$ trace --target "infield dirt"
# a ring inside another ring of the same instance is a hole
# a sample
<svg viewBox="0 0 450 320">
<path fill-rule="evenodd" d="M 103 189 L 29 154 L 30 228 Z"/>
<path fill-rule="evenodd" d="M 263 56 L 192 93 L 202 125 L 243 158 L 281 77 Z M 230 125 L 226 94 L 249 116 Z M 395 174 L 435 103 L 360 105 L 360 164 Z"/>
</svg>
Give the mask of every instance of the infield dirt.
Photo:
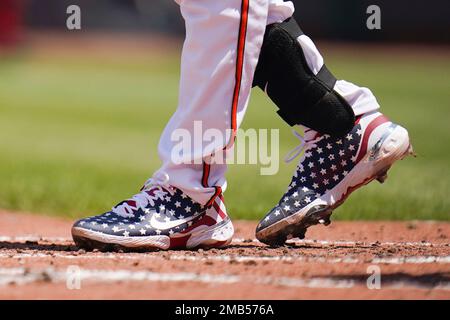
<svg viewBox="0 0 450 320">
<path fill-rule="evenodd" d="M 450 222 L 334 222 L 328 227 L 319 226 L 311 228 L 303 241 L 293 239 L 286 247 L 270 248 L 254 240 L 255 221 L 235 221 L 236 235 L 232 245 L 225 249 L 136 253 L 120 253 L 86 252 L 77 248 L 70 238 L 71 220 L 19 213 L 0 212 L 0 299 L 355 299 L 450 299 Z M 367 281 L 374 271 L 380 271 L 381 289 L 368 288 Z"/>
</svg>

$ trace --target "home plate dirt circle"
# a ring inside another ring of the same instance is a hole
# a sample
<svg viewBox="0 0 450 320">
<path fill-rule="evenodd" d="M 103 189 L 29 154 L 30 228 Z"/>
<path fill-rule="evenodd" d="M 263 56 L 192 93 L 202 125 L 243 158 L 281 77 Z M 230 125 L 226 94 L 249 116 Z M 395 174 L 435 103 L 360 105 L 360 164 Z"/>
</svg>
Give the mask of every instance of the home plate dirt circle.
<svg viewBox="0 0 450 320">
<path fill-rule="evenodd" d="M 235 220 L 236 236 L 229 248 L 192 251 L 173 250 L 142 253 L 118 253 L 86 252 L 76 247 L 70 237 L 71 221 L 58 218 L 0 211 L 0 299 L 351 299 L 450 299 L 450 222 L 334 222 L 328 227 L 318 226 L 310 229 L 305 240 L 292 240 L 286 247 L 270 248 L 253 239 L 256 222 Z M 373 275 L 379 275 L 379 286 Z"/>
</svg>

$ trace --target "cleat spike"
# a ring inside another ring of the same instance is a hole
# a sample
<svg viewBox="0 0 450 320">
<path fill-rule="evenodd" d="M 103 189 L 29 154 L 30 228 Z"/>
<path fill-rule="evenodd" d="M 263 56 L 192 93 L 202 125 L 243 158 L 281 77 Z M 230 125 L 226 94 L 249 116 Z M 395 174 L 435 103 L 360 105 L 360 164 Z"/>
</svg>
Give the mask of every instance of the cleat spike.
<svg viewBox="0 0 450 320">
<path fill-rule="evenodd" d="M 381 183 L 381 184 L 385 182 L 388 177 L 387 173 L 390 168 L 390 166 L 380 171 L 375 179 Z"/>
<path fill-rule="evenodd" d="M 383 184 L 386 180 L 388 177 L 387 172 L 386 174 L 378 176 L 376 179 L 378 182 L 379 180 L 379 183 Z"/>
<path fill-rule="evenodd" d="M 330 225 L 331 223 L 330 216 L 328 216 L 327 218 L 326 216 L 324 223 L 322 223 L 326 226 Z M 330 214 L 331 216 L 331 213 Z"/>
<path fill-rule="evenodd" d="M 417 155 L 414 151 L 412 146 L 411 143 L 408 149 L 407 154 L 408 155 L 413 156 L 415 159 L 417 156 Z"/>
<path fill-rule="evenodd" d="M 305 239 L 305 232 L 304 232 L 297 234 L 297 238 L 301 240 Z"/>
</svg>

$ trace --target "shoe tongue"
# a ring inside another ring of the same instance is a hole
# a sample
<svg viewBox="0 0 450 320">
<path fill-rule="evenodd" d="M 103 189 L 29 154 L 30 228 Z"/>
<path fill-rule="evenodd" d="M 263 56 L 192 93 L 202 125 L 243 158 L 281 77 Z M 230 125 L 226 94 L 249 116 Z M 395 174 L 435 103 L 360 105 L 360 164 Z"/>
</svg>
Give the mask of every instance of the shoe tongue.
<svg viewBox="0 0 450 320">
<path fill-rule="evenodd" d="M 131 206 L 134 207 L 136 207 L 136 202 L 133 200 L 127 200 L 126 203 Z"/>
<path fill-rule="evenodd" d="M 320 136 L 320 133 L 314 130 L 307 127 L 303 127 L 304 131 L 304 139 L 306 142 L 309 141 L 313 140 Z"/>
<path fill-rule="evenodd" d="M 144 191 L 144 192 L 151 196 L 154 196 L 155 192 L 155 190 L 158 188 L 153 187 L 151 188 L 142 190 Z"/>
<path fill-rule="evenodd" d="M 136 207 L 136 202 L 133 200 L 125 200 L 123 201 L 122 201 L 115 206 L 114 208 L 116 208 L 125 203 L 129 205 L 129 206 Z"/>
</svg>

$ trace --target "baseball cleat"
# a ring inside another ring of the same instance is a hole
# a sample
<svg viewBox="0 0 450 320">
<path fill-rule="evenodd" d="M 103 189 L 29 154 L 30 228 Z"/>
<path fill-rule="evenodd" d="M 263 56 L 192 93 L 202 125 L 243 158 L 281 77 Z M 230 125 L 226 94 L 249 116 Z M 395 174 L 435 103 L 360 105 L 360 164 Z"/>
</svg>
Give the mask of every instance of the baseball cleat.
<svg viewBox="0 0 450 320">
<path fill-rule="evenodd" d="M 354 127 L 348 134 L 340 138 L 333 138 L 328 135 L 322 135 L 306 127 L 304 137 L 297 135 L 303 141 L 291 154 L 289 161 L 293 159 L 304 150 L 304 154 L 300 160 L 287 191 L 276 206 L 261 220 L 256 230 L 257 239 L 267 244 L 274 245 L 283 245 L 286 240 L 293 238 L 303 239 L 308 227 L 318 224 L 329 225 L 332 211 L 344 202 L 352 192 L 375 179 L 382 183 L 386 180 L 389 168 L 397 161 L 413 153 L 407 130 L 389 120 L 379 112 L 372 112 L 357 119 Z"/>
<path fill-rule="evenodd" d="M 222 195 L 217 196 L 211 207 L 206 207 L 199 204 L 175 187 L 158 185 L 149 180 L 139 193 L 127 200 L 121 202 L 110 211 L 100 215 L 79 220 L 72 226 L 72 236 L 77 246 L 88 250 L 97 249 L 104 251 L 126 250 L 131 251 L 142 251 L 156 249 L 168 250 L 173 249 L 218 248 L 228 245 L 231 241 L 234 231 L 231 221 L 226 213 Z"/>
</svg>

